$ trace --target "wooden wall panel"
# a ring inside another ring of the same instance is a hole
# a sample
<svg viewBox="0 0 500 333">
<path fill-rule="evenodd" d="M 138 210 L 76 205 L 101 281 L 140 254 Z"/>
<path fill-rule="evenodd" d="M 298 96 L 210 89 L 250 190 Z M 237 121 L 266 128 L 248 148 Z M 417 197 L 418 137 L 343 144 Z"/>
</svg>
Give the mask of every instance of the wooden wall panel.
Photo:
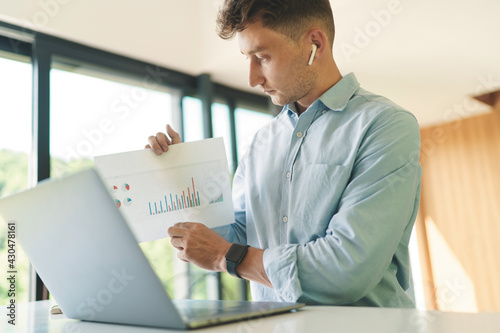
<svg viewBox="0 0 500 333">
<path fill-rule="evenodd" d="M 474 296 L 478 311 L 493 311 L 500 312 L 500 111 L 487 114 L 433 127 L 421 129 L 422 143 L 421 163 L 423 167 L 420 217 L 417 221 L 417 230 L 420 239 L 425 239 L 420 245 L 423 270 L 428 272 L 427 278 L 433 277 L 433 282 L 426 282 L 431 286 L 437 286 L 433 300 L 430 292 L 426 297 L 428 307 L 436 306 L 445 310 L 473 311 L 476 306 L 467 297 Z M 443 260 L 442 253 L 432 253 L 432 249 L 443 248 L 430 243 L 432 238 L 433 243 L 438 239 L 449 249 L 454 260 Z M 465 276 L 452 278 L 448 275 L 454 270 L 450 266 L 455 259 Z M 434 224 L 433 232 L 440 234 L 439 237 L 429 235 L 430 229 L 425 226 L 430 223 Z M 423 251 L 422 246 L 426 239 L 428 248 Z M 435 281 L 446 277 L 450 281 Z M 466 284 L 466 280 L 471 282 L 471 286 Z M 464 302 L 469 302 L 469 306 L 464 306 Z"/>
</svg>

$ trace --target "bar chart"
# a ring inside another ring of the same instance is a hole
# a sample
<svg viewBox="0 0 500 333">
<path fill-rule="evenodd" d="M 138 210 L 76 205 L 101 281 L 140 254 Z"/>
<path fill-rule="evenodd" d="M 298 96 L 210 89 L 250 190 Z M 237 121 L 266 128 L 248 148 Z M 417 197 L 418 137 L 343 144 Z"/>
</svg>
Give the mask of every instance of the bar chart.
<svg viewBox="0 0 500 333">
<path fill-rule="evenodd" d="M 187 187 L 185 191 L 183 189 L 182 193 L 170 193 L 164 196 L 161 200 L 152 202 L 148 202 L 149 209 L 150 215 L 154 215 L 176 211 L 183 209 L 190 208 L 198 207 L 201 205 L 199 192 L 196 189 L 195 184 L 194 177 L 191 177 L 191 185 Z"/>
</svg>

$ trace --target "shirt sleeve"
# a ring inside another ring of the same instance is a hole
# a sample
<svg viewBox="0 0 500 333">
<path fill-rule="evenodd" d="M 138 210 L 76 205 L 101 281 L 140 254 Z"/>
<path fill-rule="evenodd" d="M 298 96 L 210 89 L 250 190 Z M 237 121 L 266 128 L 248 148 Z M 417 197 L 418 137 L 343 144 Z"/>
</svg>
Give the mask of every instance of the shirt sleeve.
<svg viewBox="0 0 500 333">
<path fill-rule="evenodd" d="M 245 168 L 244 159 L 242 159 L 239 164 L 234 176 L 233 183 L 233 203 L 235 218 L 235 222 L 231 224 L 213 228 L 213 230 L 217 232 L 229 242 L 234 243 L 247 244 L 246 231 L 246 218 L 245 195 L 245 180 L 244 176 L 245 172 Z"/>
<path fill-rule="evenodd" d="M 265 270 L 279 298 L 286 301 L 299 301 L 309 303 L 334 304 L 350 304 L 359 300 L 377 286 L 388 269 L 405 231 L 413 225 L 418 208 L 421 169 L 419 161 L 420 147 L 419 127 L 414 117 L 409 113 L 397 111 L 374 120 L 366 131 L 359 147 L 356 159 L 352 169 L 351 176 L 339 202 L 338 211 L 333 215 L 323 236 L 305 244 L 287 244 L 265 250 L 264 257 Z"/>
</svg>

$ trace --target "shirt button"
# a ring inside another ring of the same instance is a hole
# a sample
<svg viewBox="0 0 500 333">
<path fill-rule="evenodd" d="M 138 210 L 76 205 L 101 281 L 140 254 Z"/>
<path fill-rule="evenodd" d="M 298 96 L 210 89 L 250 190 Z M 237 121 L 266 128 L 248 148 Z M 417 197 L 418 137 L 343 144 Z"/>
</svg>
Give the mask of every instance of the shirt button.
<svg viewBox="0 0 500 333">
<path fill-rule="evenodd" d="M 298 138 L 301 138 L 303 136 L 302 132 L 298 132 L 297 135 Z"/>
<path fill-rule="evenodd" d="M 287 178 L 290 178 L 291 176 L 291 172 L 287 172 L 286 175 Z"/>
<path fill-rule="evenodd" d="M 286 217 L 287 216 L 283 217 L 283 222 L 286 223 L 288 222 L 288 218 Z"/>
<path fill-rule="evenodd" d="M 327 111 L 328 110 L 324 110 L 323 109 L 322 114 L 325 114 Z"/>
</svg>

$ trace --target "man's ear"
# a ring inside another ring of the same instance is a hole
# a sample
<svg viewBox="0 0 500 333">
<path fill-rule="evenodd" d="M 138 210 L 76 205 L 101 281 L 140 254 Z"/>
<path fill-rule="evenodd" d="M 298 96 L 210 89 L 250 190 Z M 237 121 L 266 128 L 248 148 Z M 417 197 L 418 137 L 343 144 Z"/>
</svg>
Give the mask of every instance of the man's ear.
<svg viewBox="0 0 500 333">
<path fill-rule="evenodd" d="M 325 33 L 322 29 L 318 28 L 312 28 L 306 35 L 306 43 L 310 45 L 315 45 L 316 47 L 315 55 L 312 61 L 316 61 L 316 59 L 321 58 L 322 58 L 328 47 L 328 39 Z"/>
</svg>

